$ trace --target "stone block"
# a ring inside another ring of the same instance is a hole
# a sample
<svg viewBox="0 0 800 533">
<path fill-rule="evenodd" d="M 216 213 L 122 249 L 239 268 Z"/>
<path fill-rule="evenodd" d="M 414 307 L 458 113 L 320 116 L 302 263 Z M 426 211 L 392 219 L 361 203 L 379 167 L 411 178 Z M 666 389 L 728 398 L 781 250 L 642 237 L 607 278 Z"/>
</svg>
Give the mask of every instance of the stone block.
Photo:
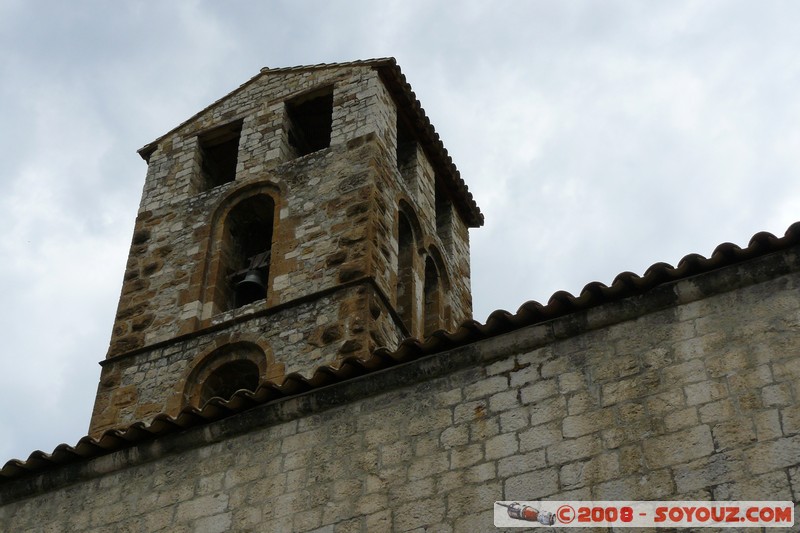
<svg viewBox="0 0 800 533">
<path fill-rule="evenodd" d="M 450 469 L 460 469 L 477 463 L 484 459 L 484 455 L 483 446 L 480 444 L 473 444 L 471 445 L 457 448 L 450 451 Z"/>
<path fill-rule="evenodd" d="M 763 406 L 767 407 L 775 407 L 786 406 L 792 404 L 792 393 L 790 385 L 787 383 L 782 383 L 778 384 L 765 386 L 761 390 Z"/>
<path fill-rule="evenodd" d="M 486 462 L 481 464 L 473 466 L 466 471 L 464 478 L 469 483 L 482 483 L 496 478 L 496 470 L 494 462 Z"/>
<path fill-rule="evenodd" d="M 686 462 L 709 455 L 714 451 L 714 447 L 711 432 L 708 426 L 703 425 L 667 435 L 655 437 L 644 440 L 643 448 L 648 467 L 655 469 Z"/>
<path fill-rule="evenodd" d="M 620 473 L 620 468 L 619 459 L 616 453 L 608 453 L 596 456 L 587 461 L 581 461 L 568 464 L 561 467 L 559 474 L 561 487 L 567 489 L 572 489 L 584 486 L 593 486 L 597 484 L 617 477 Z"/>
<path fill-rule="evenodd" d="M 638 399 L 644 396 L 651 390 L 652 382 L 649 380 L 643 380 L 642 376 L 635 376 L 616 381 L 608 382 L 603 385 L 601 390 L 602 406 L 607 407 L 622 402 Z"/>
<path fill-rule="evenodd" d="M 486 441 L 485 446 L 485 456 L 487 460 L 492 460 L 511 455 L 515 453 L 519 450 L 519 445 L 516 433 L 509 433 L 505 434 L 501 434 Z"/>
<path fill-rule="evenodd" d="M 558 468 L 546 468 L 511 477 L 506 480 L 504 484 L 504 500 L 534 500 L 546 497 L 559 491 L 558 480 Z"/>
<path fill-rule="evenodd" d="M 230 530 L 232 519 L 232 515 L 229 511 L 228 513 L 219 514 L 202 518 L 195 521 L 194 526 L 196 531 L 201 531 L 204 533 L 224 533 Z"/>
<path fill-rule="evenodd" d="M 199 518 L 219 514 L 227 510 L 228 502 L 228 495 L 224 493 L 204 496 L 180 503 L 177 507 L 175 513 L 175 520 L 180 523 Z"/>
<path fill-rule="evenodd" d="M 723 501 L 757 501 L 761 500 L 784 501 L 792 501 L 793 497 L 789 480 L 786 471 L 771 472 L 745 479 L 724 483 L 714 488 L 714 498 Z"/>
<path fill-rule="evenodd" d="M 459 517 L 469 515 L 480 509 L 485 509 L 498 499 L 497 496 L 502 493 L 502 484 L 498 481 L 492 481 L 479 484 L 471 484 L 463 485 L 457 490 L 452 491 L 446 496 L 445 504 L 447 511 L 446 517 L 452 521 Z M 442 499 L 431 500 L 437 506 L 442 507 Z"/>
<path fill-rule="evenodd" d="M 780 422 L 782 429 L 782 433 L 787 436 L 789 436 L 800 433 L 800 405 L 794 405 L 780 410 Z"/>
<path fill-rule="evenodd" d="M 667 432 L 672 432 L 676 431 L 697 425 L 699 422 L 697 410 L 694 406 L 669 413 L 664 418 L 664 427 Z"/>
<path fill-rule="evenodd" d="M 618 450 L 618 461 L 620 474 L 627 475 L 637 473 L 644 473 L 647 469 L 645 464 L 644 455 L 639 443 L 620 447 Z"/>
<path fill-rule="evenodd" d="M 518 388 L 522 385 L 538 381 L 540 378 L 538 367 L 534 365 L 530 365 L 510 373 L 510 384 L 512 388 Z"/>
<path fill-rule="evenodd" d="M 489 409 L 493 412 L 503 412 L 520 406 L 517 390 L 511 390 L 509 391 L 501 392 L 494 395 L 489 398 Z"/>
<path fill-rule="evenodd" d="M 450 461 L 448 452 L 440 452 L 433 455 L 425 456 L 417 458 L 409 465 L 408 474 L 408 479 L 411 481 L 424 478 L 430 476 L 446 471 L 449 467 Z"/>
<path fill-rule="evenodd" d="M 402 440 L 385 445 L 380 448 L 380 461 L 383 466 L 392 466 L 402 462 L 404 462 L 410 458 L 412 454 L 412 450 L 407 441 L 402 441 Z"/>
<path fill-rule="evenodd" d="M 672 469 L 675 482 L 678 493 L 684 493 L 708 487 L 712 487 L 733 480 L 748 478 L 746 463 L 741 452 L 730 452 L 718 453 L 679 465 L 675 465 Z"/>
<path fill-rule="evenodd" d="M 453 424 L 458 425 L 466 422 L 470 422 L 474 420 L 483 419 L 487 418 L 487 405 L 485 401 L 474 401 L 472 402 L 466 402 L 455 406 L 453 417 Z"/>
<path fill-rule="evenodd" d="M 520 390 L 520 397 L 523 404 L 528 404 L 538 402 L 545 399 L 550 398 L 558 394 L 557 383 L 557 379 L 549 379 L 536 382 Z"/>
<path fill-rule="evenodd" d="M 798 464 L 798 457 L 800 457 L 800 435 L 790 436 L 766 442 L 760 442 L 747 449 L 745 453 L 747 466 L 750 472 L 754 474 L 759 474 L 794 466 Z"/>
<path fill-rule="evenodd" d="M 557 376 L 559 391 L 563 394 L 577 391 L 586 388 L 586 378 L 582 372 L 566 372 Z"/>
<path fill-rule="evenodd" d="M 665 469 L 609 481 L 595 485 L 594 492 L 594 498 L 598 500 L 654 500 L 665 499 L 673 491 L 673 484 L 669 470 Z"/>
<path fill-rule="evenodd" d="M 464 388 L 465 400 L 472 400 L 488 396 L 508 389 L 508 378 L 504 376 L 495 376 L 479 381 L 479 382 Z"/>
<path fill-rule="evenodd" d="M 525 408 L 518 408 L 502 413 L 499 418 L 501 431 L 505 433 L 508 432 L 520 430 L 529 426 L 529 409 Z"/>
<path fill-rule="evenodd" d="M 450 427 L 441 432 L 440 439 L 441 446 L 446 449 L 467 444 L 469 441 L 469 431 L 467 425 L 462 425 L 460 426 Z"/>
<path fill-rule="evenodd" d="M 520 451 L 525 452 L 542 448 L 562 440 L 561 422 L 557 420 L 549 423 L 533 427 L 519 434 Z"/>
<path fill-rule="evenodd" d="M 366 516 L 366 531 L 389 531 L 393 530 L 392 513 L 390 510 L 385 510 Z"/>
<path fill-rule="evenodd" d="M 448 427 L 452 424 L 452 415 L 450 409 L 428 410 L 424 416 L 418 416 L 410 419 L 406 430 L 407 434 L 413 436 L 437 430 L 441 430 Z"/>
<path fill-rule="evenodd" d="M 689 384 L 684 387 L 684 391 L 687 399 L 687 405 L 697 405 L 715 401 L 728 396 L 727 388 L 724 382 L 708 380 L 706 381 Z"/>
<path fill-rule="evenodd" d="M 593 395 L 587 391 L 579 391 L 573 394 L 572 394 L 567 397 L 567 415 L 579 415 L 591 409 L 599 408 L 599 400 Z"/>
<path fill-rule="evenodd" d="M 435 487 L 433 478 L 427 478 L 392 487 L 389 493 L 391 501 L 400 503 L 415 500 L 422 498 L 429 498 L 433 496 Z"/>
<path fill-rule="evenodd" d="M 665 383 L 670 384 L 683 384 L 706 380 L 706 372 L 703 360 L 699 359 L 693 359 L 688 361 L 669 366 L 662 369 L 662 375 Z"/>
<path fill-rule="evenodd" d="M 736 414 L 736 410 L 733 403 L 730 399 L 723 399 L 701 405 L 698 409 L 701 423 L 713 423 L 725 420 L 735 416 Z"/>
<path fill-rule="evenodd" d="M 782 436 L 781 421 L 779 411 L 775 409 L 758 412 L 753 414 L 753 420 L 755 425 L 757 440 L 764 441 L 774 439 Z"/>
<path fill-rule="evenodd" d="M 747 446 L 757 440 L 754 426 L 750 418 L 739 418 L 717 424 L 712 427 L 712 434 L 716 450 L 721 451 L 736 448 L 742 448 Z"/>
<path fill-rule="evenodd" d="M 571 438 L 578 437 L 612 427 L 616 424 L 613 410 L 606 408 L 585 413 L 581 415 L 568 416 L 562 420 L 562 430 L 564 438 Z"/>
<path fill-rule="evenodd" d="M 566 399 L 562 396 L 558 396 L 553 398 L 545 399 L 530 406 L 530 413 L 531 425 L 539 425 L 557 419 L 563 418 L 566 412 Z"/>
<path fill-rule="evenodd" d="M 539 449 L 535 451 L 523 454 L 517 454 L 498 460 L 497 473 L 501 478 L 507 478 L 511 476 L 537 470 L 543 469 L 546 465 L 546 458 L 544 450 Z"/>
<path fill-rule="evenodd" d="M 578 438 L 565 440 L 549 445 L 546 449 L 548 465 L 560 465 L 572 461 L 589 457 L 598 454 L 602 447 L 600 438 L 596 435 L 588 435 Z"/>
</svg>

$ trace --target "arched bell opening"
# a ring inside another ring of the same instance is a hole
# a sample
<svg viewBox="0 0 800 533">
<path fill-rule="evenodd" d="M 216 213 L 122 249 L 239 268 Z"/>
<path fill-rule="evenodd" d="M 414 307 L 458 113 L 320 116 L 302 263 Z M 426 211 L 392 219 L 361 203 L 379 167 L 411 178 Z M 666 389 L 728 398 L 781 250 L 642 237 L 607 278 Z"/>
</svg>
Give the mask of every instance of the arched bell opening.
<svg viewBox="0 0 800 533">
<path fill-rule="evenodd" d="M 220 250 L 221 276 L 217 283 L 217 300 L 219 307 L 223 311 L 240 307 L 266 298 L 271 258 L 275 204 L 270 196 L 261 194 L 246 199 L 237 204 L 229 213 L 225 223 L 222 245 Z"/>
<path fill-rule="evenodd" d="M 401 211 L 399 215 L 398 234 L 397 292 L 397 311 L 408 332 L 413 336 L 414 328 L 414 292 L 413 257 L 415 250 L 413 228 L 406 216 Z"/>
<path fill-rule="evenodd" d="M 437 330 L 442 328 L 442 293 L 440 276 L 436 265 L 432 257 L 427 257 L 425 263 L 424 296 L 424 336 L 428 336 Z"/>
</svg>

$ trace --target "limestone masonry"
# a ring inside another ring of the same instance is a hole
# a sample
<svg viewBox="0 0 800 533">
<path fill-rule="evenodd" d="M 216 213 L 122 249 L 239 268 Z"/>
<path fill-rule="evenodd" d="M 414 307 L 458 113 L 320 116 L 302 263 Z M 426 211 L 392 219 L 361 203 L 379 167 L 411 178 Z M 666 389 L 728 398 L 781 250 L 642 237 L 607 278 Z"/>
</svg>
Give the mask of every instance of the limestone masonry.
<svg viewBox="0 0 800 533">
<path fill-rule="evenodd" d="M 104 362 L 88 436 L 76 445 L 6 463 L 0 472 L 0 531 L 26 532 L 421 531 L 491 531 L 494 500 L 783 500 L 800 502 L 800 225 L 792 226 L 782 239 L 759 233 L 745 250 L 723 245 L 708 259 L 689 255 L 676 268 L 655 264 L 644 276 L 622 275 L 609 287 L 591 283 L 578 298 L 558 292 L 545 307 L 530 301 L 514 315 L 497 312 L 483 326 L 471 320 L 468 228 L 481 226 L 483 217 L 393 59 L 261 71 L 247 83 L 141 150 L 148 169 L 109 351 Z"/>
<path fill-rule="evenodd" d="M 198 406 L 202 387 L 193 374 L 203 364 L 209 374 L 231 368 L 225 350 L 246 351 L 255 379 L 278 381 L 287 373 L 311 374 L 315 368 L 349 355 L 365 357 L 380 346 L 395 346 L 406 336 L 421 337 L 438 329 L 451 329 L 471 316 L 468 226 L 478 209 L 451 182 L 450 167 L 429 159 L 420 140 L 414 111 L 398 107 L 380 73 L 392 67 L 358 63 L 349 67 L 269 70 L 140 151 L 149 165 L 108 357 L 104 364 L 90 430 L 91 436 L 163 413 L 174 415 L 188 405 Z M 266 297 L 243 305 L 236 303 L 235 286 L 243 280 L 254 255 L 270 254 L 262 274 Z"/>
</svg>

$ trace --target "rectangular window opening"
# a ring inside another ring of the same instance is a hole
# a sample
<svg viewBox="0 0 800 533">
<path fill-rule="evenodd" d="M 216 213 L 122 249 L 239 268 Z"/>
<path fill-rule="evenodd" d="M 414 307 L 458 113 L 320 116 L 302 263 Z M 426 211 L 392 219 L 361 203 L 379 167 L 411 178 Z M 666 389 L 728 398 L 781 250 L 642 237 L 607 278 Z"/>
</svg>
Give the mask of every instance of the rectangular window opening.
<svg viewBox="0 0 800 533">
<path fill-rule="evenodd" d="M 333 87 L 331 86 L 301 96 L 286 102 L 288 138 L 288 143 L 294 153 L 294 157 L 300 157 L 329 147 L 331 139 L 333 102 Z"/>
<path fill-rule="evenodd" d="M 201 171 L 206 185 L 208 189 L 230 182 L 234 181 L 236 172 L 239 144 L 243 121 L 239 120 L 214 129 L 199 136 L 199 141 L 202 157 Z"/>
<path fill-rule="evenodd" d="M 407 181 L 411 181 L 415 175 L 416 171 L 417 153 L 417 143 L 410 128 L 406 124 L 402 117 L 398 115 L 397 120 L 397 147 L 396 151 L 397 167 L 402 177 Z"/>
<path fill-rule="evenodd" d="M 443 189 L 437 176 L 435 187 L 435 209 L 436 227 L 437 233 L 442 243 L 447 251 L 451 251 L 452 241 L 453 207 L 451 202 Z"/>
</svg>

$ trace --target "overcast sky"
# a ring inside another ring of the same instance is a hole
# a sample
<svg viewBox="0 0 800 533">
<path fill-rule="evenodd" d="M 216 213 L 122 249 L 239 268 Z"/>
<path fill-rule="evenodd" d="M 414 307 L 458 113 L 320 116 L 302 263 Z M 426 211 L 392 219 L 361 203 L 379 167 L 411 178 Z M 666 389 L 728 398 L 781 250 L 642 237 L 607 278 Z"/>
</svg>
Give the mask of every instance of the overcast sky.
<svg viewBox="0 0 800 533">
<path fill-rule="evenodd" d="M 514 311 L 526 300 L 546 301 L 556 289 L 576 293 L 594 279 L 608 284 L 622 271 L 644 272 L 654 261 L 675 264 L 691 251 L 707 255 L 726 240 L 745 247 L 751 235 L 764 229 L 780 236 L 800 215 L 800 31 L 800 2 L 772 2 L 447 1 L 418 0 L 349 2 L 79 1 L 0 0 L 0 329 L 0 463 L 66 442 L 73 445 L 86 433 L 100 370 L 98 363 L 106 353 L 146 167 L 135 151 L 259 72 L 260 68 L 395 56 L 486 217 L 486 226 L 471 232 L 475 318 L 482 322 L 495 309 Z"/>
</svg>

